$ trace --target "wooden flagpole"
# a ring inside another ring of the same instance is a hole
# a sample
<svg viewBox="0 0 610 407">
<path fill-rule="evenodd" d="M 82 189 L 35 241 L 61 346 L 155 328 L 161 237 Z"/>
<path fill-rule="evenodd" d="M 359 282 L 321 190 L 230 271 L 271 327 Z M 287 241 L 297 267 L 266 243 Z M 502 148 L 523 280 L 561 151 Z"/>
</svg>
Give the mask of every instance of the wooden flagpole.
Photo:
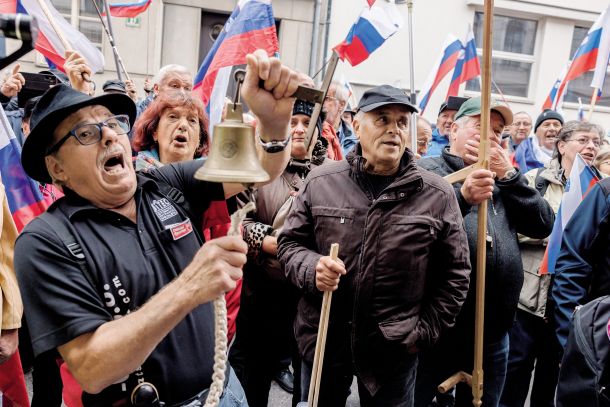
<svg viewBox="0 0 610 407">
<path fill-rule="evenodd" d="M 72 46 L 65 37 L 63 32 L 56 22 L 47 5 L 45 0 L 37 0 L 41 8 L 48 20 L 51 26 L 59 38 L 66 52 L 72 50 Z M 86 82 L 91 82 L 90 76 L 86 73 L 81 74 Z"/>
<path fill-rule="evenodd" d="M 477 257 L 475 327 L 474 362 L 474 368 L 471 376 L 464 372 L 456 373 L 439 386 L 439 391 L 444 392 L 459 382 L 465 382 L 472 385 L 473 405 L 477 407 L 482 406 L 483 386 L 483 355 L 485 288 L 486 266 L 488 201 L 483 201 L 478 208 Z M 451 183 L 462 182 L 473 171 L 480 168 L 489 169 L 489 140 L 491 93 L 491 71 L 492 49 L 493 19 L 493 0 L 485 0 L 484 11 L 483 46 L 481 84 L 481 122 L 480 143 L 478 157 L 478 162 L 445 178 Z"/>
<path fill-rule="evenodd" d="M 597 100 L 597 95 L 599 91 L 599 90 L 596 86 L 593 90 L 593 92 L 591 98 L 590 106 L 588 116 L 587 122 L 588 120 L 590 123 L 593 114 L 594 108 L 596 104 Z"/>
<path fill-rule="evenodd" d="M 310 407 L 317 407 L 320 388 L 322 370 L 325 348 L 330 313 L 330 309 L 332 298 L 332 291 L 324 291 L 320 319 L 316 344 L 310 384 L 308 396 L 308 402 Z M 333 261 L 338 259 L 339 243 L 332 243 L 330 250 L 330 256 Z"/>
</svg>

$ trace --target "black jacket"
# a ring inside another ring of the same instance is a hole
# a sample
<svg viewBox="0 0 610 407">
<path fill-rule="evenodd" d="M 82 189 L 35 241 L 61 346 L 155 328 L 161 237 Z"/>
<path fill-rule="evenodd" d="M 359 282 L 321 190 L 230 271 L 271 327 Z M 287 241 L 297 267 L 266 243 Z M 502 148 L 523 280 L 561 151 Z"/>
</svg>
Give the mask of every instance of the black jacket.
<svg viewBox="0 0 610 407">
<path fill-rule="evenodd" d="M 487 246 L 485 315 L 485 331 L 486 339 L 495 342 L 507 333 L 513 322 L 523 281 L 523 271 L 517 233 L 533 238 L 540 239 L 547 237 L 551 232 L 554 221 L 553 210 L 534 188 L 529 187 L 526 179 L 518 170 L 516 175 L 507 180 L 496 181 L 492 199 L 488 206 L 488 235 L 491 239 Z M 465 303 L 453 329 L 454 333 L 463 337 L 472 337 L 474 330 L 474 314 L 475 308 L 478 206 L 470 206 L 465 200 L 460 191 L 462 183 L 456 183 L 454 189 L 463 216 L 469 244 L 472 269 L 470 289 Z M 460 157 L 450 154 L 446 147 L 440 157 L 422 159 L 417 164 L 443 177 L 464 168 L 464 162 Z"/>
<path fill-rule="evenodd" d="M 299 350 L 305 360 L 312 362 L 316 343 L 322 296 L 315 284 L 315 267 L 321 257 L 328 254 L 330 245 L 336 242 L 340 244 L 339 255 L 348 270 L 333 295 L 327 339 L 325 365 L 352 365 L 370 393 L 374 394 L 383 383 L 395 378 L 396 373 L 409 363 L 408 352 L 434 343 L 442 331 L 453 324 L 468 290 L 470 269 L 467 240 L 458 206 L 451 187 L 439 177 L 415 166 L 411 153 L 405 152 L 396 179 L 375 198 L 369 180 L 364 173 L 364 161 L 358 144 L 349 154 L 346 161 L 332 162 L 312 170 L 292 207 L 279 238 L 279 258 L 289 279 L 303 291 L 295 327 Z"/>
</svg>

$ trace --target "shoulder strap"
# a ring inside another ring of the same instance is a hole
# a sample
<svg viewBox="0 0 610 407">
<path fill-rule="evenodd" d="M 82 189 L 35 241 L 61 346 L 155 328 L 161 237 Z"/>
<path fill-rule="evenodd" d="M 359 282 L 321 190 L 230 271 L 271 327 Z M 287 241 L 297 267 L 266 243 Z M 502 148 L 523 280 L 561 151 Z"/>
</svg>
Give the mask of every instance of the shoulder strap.
<svg viewBox="0 0 610 407">
<path fill-rule="evenodd" d="M 541 176 L 542 171 L 546 168 L 542 167 L 537 169 L 535 180 L 535 187 L 536 189 L 543 198 L 545 194 L 548 187 L 550 183 L 549 181 Z"/>
<path fill-rule="evenodd" d="M 82 273 L 93 288 L 96 288 L 96 279 L 90 271 L 88 267 L 83 249 L 74 236 L 65 225 L 65 224 L 47 212 L 42 213 L 38 218 L 49 226 L 60 239 L 69 252 L 73 257 L 77 263 Z"/>
</svg>

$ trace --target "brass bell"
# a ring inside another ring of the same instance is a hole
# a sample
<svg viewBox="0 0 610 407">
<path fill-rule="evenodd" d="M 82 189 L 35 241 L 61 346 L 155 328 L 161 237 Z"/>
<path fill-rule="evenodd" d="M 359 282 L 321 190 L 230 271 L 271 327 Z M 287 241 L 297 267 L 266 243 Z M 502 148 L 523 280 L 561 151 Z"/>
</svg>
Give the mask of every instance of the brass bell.
<svg viewBox="0 0 610 407">
<path fill-rule="evenodd" d="M 205 164 L 195 174 L 196 179 L 213 182 L 230 183 L 241 183 L 247 185 L 268 181 L 270 177 L 260 164 L 255 145 L 255 138 L 254 127 L 243 122 L 243 109 L 239 99 L 239 89 L 244 77 L 236 72 L 236 77 L 238 81 L 235 102 L 228 102 L 226 117 L 224 121 L 214 126 L 212 145 Z"/>
</svg>

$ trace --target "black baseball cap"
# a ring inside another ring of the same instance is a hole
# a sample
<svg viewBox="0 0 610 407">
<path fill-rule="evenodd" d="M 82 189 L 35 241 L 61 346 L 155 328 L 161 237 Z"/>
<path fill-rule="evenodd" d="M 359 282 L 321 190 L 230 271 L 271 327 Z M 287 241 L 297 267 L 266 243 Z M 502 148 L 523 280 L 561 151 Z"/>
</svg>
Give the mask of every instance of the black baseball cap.
<svg viewBox="0 0 610 407">
<path fill-rule="evenodd" d="M 463 103 L 467 101 L 469 98 L 453 96 L 449 96 L 447 100 L 441 104 L 438 115 L 439 114 L 440 115 L 443 111 L 448 110 L 453 110 L 458 111 Z"/>
<path fill-rule="evenodd" d="M 104 83 L 102 88 L 104 92 L 113 91 L 115 91 L 123 93 L 127 93 L 126 89 L 126 85 L 123 81 L 116 79 L 111 79 L 109 80 L 108 80 Z"/>
<path fill-rule="evenodd" d="M 391 104 L 405 105 L 410 112 L 417 112 L 418 110 L 410 101 L 410 99 L 403 90 L 389 85 L 381 85 L 368 90 L 363 94 L 357 107 L 357 111 L 369 112 L 380 107 Z"/>
</svg>

